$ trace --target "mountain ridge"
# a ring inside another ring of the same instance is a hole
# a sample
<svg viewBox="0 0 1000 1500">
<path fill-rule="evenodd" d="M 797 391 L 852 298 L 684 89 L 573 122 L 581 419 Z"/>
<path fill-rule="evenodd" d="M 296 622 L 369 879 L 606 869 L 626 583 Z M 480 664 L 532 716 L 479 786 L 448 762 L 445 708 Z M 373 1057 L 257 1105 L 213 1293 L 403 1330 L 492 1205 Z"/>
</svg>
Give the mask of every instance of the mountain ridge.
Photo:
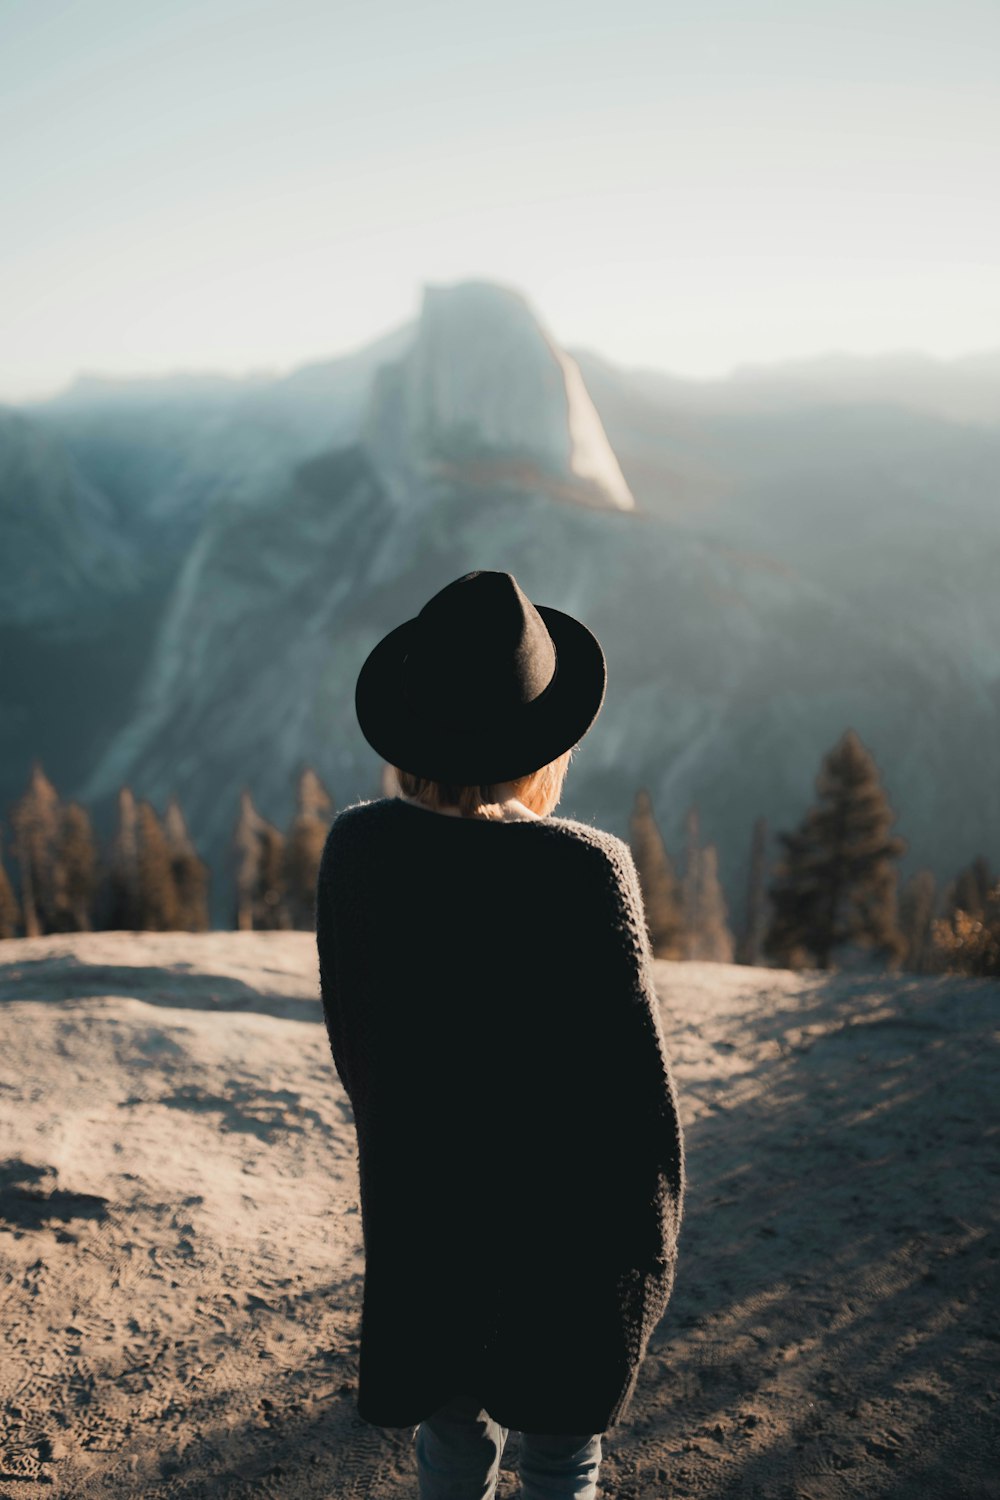
<svg viewBox="0 0 1000 1500">
<path fill-rule="evenodd" d="M 589 346 L 568 344 L 563 351 L 584 367 L 601 365 L 650 394 L 659 395 L 684 407 L 746 402 L 772 391 L 774 401 L 792 396 L 796 383 L 805 395 L 824 394 L 817 381 L 827 381 L 826 396 L 846 401 L 851 386 L 860 401 L 881 381 L 882 398 L 893 404 L 906 404 L 907 394 L 919 400 L 918 408 L 946 415 L 964 410 L 962 397 L 943 391 L 948 381 L 983 381 L 984 388 L 964 393 L 968 407 L 982 413 L 976 420 L 1000 421 L 1000 347 L 987 346 L 957 356 L 935 356 L 911 347 L 866 354 L 834 349 L 780 359 L 739 361 L 725 374 L 697 376 L 612 358 Z M 28 414 L 41 414 L 59 407 L 199 400 L 252 397 L 300 383 L 321 382 L 329 374 L 352 365 L 394 359 L 413 337 L 419 321 L 417 317 L 339 354 L 296 362 L 282 372 L 264 369 L 239 373 L 200 368 L 116 375 L 95 370 L 80 372 L 65 387 L 45 396 L 5 403 Z M 935 388 L 943 390 L 940 405 L 934 406 L 929 393 Z M 928 387 L 914 393 L 914 382 Z"/>
<path fill-rule="evenodd" d="M 144 571 L 131 613 L 97 575 L 88 608 L 104 621 L 99 646 L 71 669 L 101 712 L 75 750 L 63 697 L 49 691 L 45 672 L 26 670 L 0 696 L 6 735 L 0 789 L 9 801 L 19 793 L 35 754 L 64 774 L 63 793 L 91 801 L 101 831 L 109 831 L 121 783 L 159 804 L 177 793 L 202 854 L 225 881 L 239 787 L 249 786 L 265 815 L 284 825 L 297 767 L 313 763 L 340 804 L 377 787 L 379 767 L 353 722 L 353 684 L 368 649 L 441 586 L 475 566 L 512 571 L 530 596 L 583 617 L 605 643 L 610 667 L 607 708 L 581 747 L 563 806 L 625 835 L 635 787 L 647 785 L 671 848 L 681 847 L 685 809 L 696 801 L 737 915 L 750 827 L 758 813 L 786 828 L 803 812 L 821 756 L 850 724 L 874 750 L 911 847 L 903 868 L 927 862 L 943 880 L 976 853 L 1000 855 L 1000 670 L 991 644 L 1000 634 L 992 561 L 1000 554 L 1000 427 L 964 424 L 879 403 L 757 411 L 682 410 L 643 392 L 611 365 L 575 360 L 606 446 L 636 502 L 633 509 L 595 502 L 571 464 L 565 369 L 520 310 L 505 382 L 523 367 L 544 401 L 485 408 L 471 454 L 451 417 L 478 416 L 461 380 L 434 396 L 430 415 L 446 417 L 444 454 L 426 446 L 426 405 L 405 405 L 420 330 L 409 328 L 382 345 L 284 386 L 280 402 L 266 389 L 232 407 L 54 411 L 26 418 L 114 507 L 116 524 Z M 12 660 L 42 661 L 29 625 L 5 639 Z M 488 350 L 458 351 L 456 369 L 493 380 Z M 131 656 L 120 683 L 106 669 L 125 639 Z M 213 921 L 230 920 L 225 890 L 216 891 Z M 14 587 L 0 566 L 0 594 Z"/>
</svg>

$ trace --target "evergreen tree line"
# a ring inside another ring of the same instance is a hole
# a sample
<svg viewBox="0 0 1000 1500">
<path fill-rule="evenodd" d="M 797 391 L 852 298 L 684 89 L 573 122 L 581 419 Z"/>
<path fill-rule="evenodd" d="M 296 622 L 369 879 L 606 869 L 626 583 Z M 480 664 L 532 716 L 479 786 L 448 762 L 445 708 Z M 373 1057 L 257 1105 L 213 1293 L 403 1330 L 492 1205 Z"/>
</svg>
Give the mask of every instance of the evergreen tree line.
<svg viewBox="0 0 1000 1500">
<path fill-rule="evenodd" d="M 89 930 L 209 931 L 209 869 L 194 848 L 178 799 L 171 798 L 161 819 L 155 808 L 124 786 L 118 794 L 116 827 L 107 847 L 100 848 L 87 810 L 76 802 L 64 803 L 38 761 L 34 762 L 24 794 L 10 807 L 8 845 L 17 869 L 19 889 L 16 893 L 4 860 L 5 839 L 0 828 L 0 938 Z M 243 790 L 233 838 L 234 927 L 238 929 L 313 928 L 315 893 L 320 858 L 333 811 L 332 799 L 315 772 L 307 767 L 298 776 L 295 814 L 286 833 L 259 814 L 247 789 Z"/>
<path fill-rule="evenodd" d="M 630 845 L 640 882 L 652 948 L 655 956 L 683 960 L 734 961 L 735 943 L 728 921 L 728 912 L 719 877 L 716 846 L 701 844 L 699 812 L 694 805 L 688 810 L 685 821 L 685 857 L 683 871 L 678 873 L 655 819 L 649 790 L 642 788 L 636 794 L 630 820 Z"/>
<path fill-rule="evenodd" d="M 652 948 L 657 957 L 774 964 L 794 968 L 876 964 L 919 972 L 955 971 L 1000 976 L 1000 883 L 982 854 L 939 891 L 931 870 L 921 868 L 900 889 L 897 862 L 907 845 L 890 831 L 894 818 L 875 761 L 854 730 L 848 729 L 822 760 L 816 783 L 817 799 L 796 829 L 778 834 L 779 853 L 773 863 L 768 861 L 766 820 L 758 818 L 753 827 L 748 858 L 744 920 L 735 945 L 729 930 L 713 846 L 699 848 L 696 810 L 687 813 L 684 876 L 678 876 L 657 824 L 648 790 L 637 793 L 631 819 L 630 843 L 643 893 Z"/>
<path fill-rule="evenodd" d="M 957 971 L 1000 976 L 1000 883 L 982 854 L 939 890 L 929 869 L 918 870 L 900 890 L 897 862 L 906 844 L 890 831 L 894 819 L 873 758 L 854 731 L 849 729 L 823 759 L 816 782 L 817 800 L 794 831 L 778 833 L 779 854 L 769 861 L 767 822 L 758 817 L 751 834 L 743 918 L 737 937 L 731 928 L 714 844 L 702 844 L 698 808 L 692 805 L 685 818 L 683 870 L 677 871 L 660 831 L 648 789 L 637 791 L 630 819 L 630 843 L 642 889 L 652 948 L 657 957 L 817 968 L 872 961 L 917 972 Z M 162 819 L 148 801 L 138 801 L 127 786 L 119 791 L 116 828 L 106 849 L 99 848 L 87 811 L 77 802 L 64 803 L 36 760 L 24 793 L 11 808 L 9 846 L 20 877 L 17 894 L 4 863 L 4 834 L 0 827 L 0 938 L 83 930 L 209 930 L 209 870 L 194 848 L 177 798 L 171 798 Z M 297 777 L 295 814 L 286 832 L 263 817 L 244 788 L 233 836 L 234 929 L 313 929 L 317 870 L 335 805 L 316 773 L 307 767 Z"/>
</svg>

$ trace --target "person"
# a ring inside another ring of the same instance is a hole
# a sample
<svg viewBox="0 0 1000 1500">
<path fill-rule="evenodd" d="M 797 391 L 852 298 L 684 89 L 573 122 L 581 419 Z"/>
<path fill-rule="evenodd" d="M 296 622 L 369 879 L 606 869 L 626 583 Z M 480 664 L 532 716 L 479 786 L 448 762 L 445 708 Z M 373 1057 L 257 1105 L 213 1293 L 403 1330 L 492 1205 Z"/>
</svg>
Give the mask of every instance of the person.
<svg viewBox="0 0 1000 1500">
<path fill-rule="evenodd" d="M 554 814 L 570 760 L 604 705 L 608 667 L 597 636 L 571 615 L 529 600 L 511 573 L 476 569 L 451 582 L 373 647 L 356 680 L 355 709 L 364 738 L 382 758 L 395 791 L 341 809 L 324 843 L 316 888 L 316 932 L 322 1004 L 334 1065 L 352 1106 L 356 1131 L 365 1264 L 356 1409 L 369 1424 L 410 1429 L 421 1500 L 491 1500 L 509 1431 L 517 1431 L 523 1500 L 593 1500 L 606 1431 L 626 1417 L 651 1333 L 666 1309 L 674 1281 L 684 1188 L 684 1144 L 652 977 L 652 952 L 636 870 L 628 845 L 609 831 Z"/>
</svg>

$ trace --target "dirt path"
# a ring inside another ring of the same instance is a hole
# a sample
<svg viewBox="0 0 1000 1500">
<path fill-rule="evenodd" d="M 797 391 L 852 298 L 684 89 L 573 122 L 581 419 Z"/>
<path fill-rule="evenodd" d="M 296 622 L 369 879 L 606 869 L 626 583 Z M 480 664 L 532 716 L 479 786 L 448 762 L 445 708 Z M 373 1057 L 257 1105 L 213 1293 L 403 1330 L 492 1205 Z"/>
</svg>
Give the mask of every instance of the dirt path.
<svg viewBox="0 0 1000 1500">
<path fill-rule="evenodd" d="M 0 1497 L 182 1496 L 414 1500 L 410 1433 L 372 1428 L 358 1419 L 353 1400 L 363 1266 L 352 1120 L 332 1065 L 316 996 L 314 944 L 309 933 L 96 934 L 0 943 Z M 650 1347 L 628 1426 L 606 1434 L 601 1494 L 623 1500 L 676 1496 L 820 1500 L 981 1500 L 999 1495 L 997 1208 L 1000 1199 L 996 1054 L 1000 985 L 986 980 L 804 976 L 712 964 L 657 964 L 665 1024 L 686 1118 L 690 1187 L 676 1295 Z M 510 1436 L 499 1500 L 515 1500 L 517 1437 Z"/>
</svg>

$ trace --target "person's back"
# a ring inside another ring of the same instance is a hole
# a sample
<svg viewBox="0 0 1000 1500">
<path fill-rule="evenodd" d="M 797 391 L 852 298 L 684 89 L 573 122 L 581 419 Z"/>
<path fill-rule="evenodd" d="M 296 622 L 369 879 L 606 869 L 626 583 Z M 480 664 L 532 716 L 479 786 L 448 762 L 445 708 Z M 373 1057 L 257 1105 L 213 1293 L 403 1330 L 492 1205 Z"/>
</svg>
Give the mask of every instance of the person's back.
<svg viewBox="0 0 1000 1500">
<path fill-rule="evenodd" d="M 317 893 L 317 938 L 324 1010 L 335 1063 L 352 1103 L 357 1127 L 366 1266 L 358 1395 L 359 1415 L 380 1426 L 415 1426 L 422 1497 L 491 1493 L 502 1443 L 511 1427 L 522 1432 L 522 1478 L 528 1495 L 533 1461 L 548 1476 L 596 1476 L 601 1434 L 627 1411 L 647 1341 L 671 1293 L 683 1188 L 683 1156 L 676 1102 L 660 1029 L 641 894 L 628 845 L 608 832 L 507 800 L 497 816 L 464 816 L 402 795 L 354 804 L 337 815 L 323 850 Z M 467 1488 L 478 1462 L 481 1484 Z"/>
</svg>

